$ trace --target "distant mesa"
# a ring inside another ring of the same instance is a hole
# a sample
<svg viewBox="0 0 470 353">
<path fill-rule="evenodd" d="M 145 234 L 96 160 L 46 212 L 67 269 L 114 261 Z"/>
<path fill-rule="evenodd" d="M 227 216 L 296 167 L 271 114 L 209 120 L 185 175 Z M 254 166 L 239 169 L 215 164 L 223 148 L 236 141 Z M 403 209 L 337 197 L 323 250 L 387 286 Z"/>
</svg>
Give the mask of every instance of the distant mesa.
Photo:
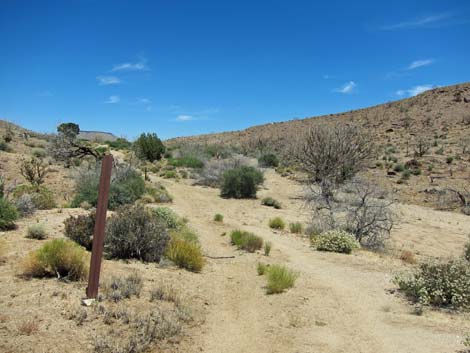
<svg viewBox="0 0 470 353">
<path fill-rule="evenodd" d="M 87 131 L 81 130 L 79 135 L 78 136 L 79 139 L 98 142 L 112 141 L 116 141 L 117 137 L 113 134 L 108 132 L 96 131 Z"/>
</svg>

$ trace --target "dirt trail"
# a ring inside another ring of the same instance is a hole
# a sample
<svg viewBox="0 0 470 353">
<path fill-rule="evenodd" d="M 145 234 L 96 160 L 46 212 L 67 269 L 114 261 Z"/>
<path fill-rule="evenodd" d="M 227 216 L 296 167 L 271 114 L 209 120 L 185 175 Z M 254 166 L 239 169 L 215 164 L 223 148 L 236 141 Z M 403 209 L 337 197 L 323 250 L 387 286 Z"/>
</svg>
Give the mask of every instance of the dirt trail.
<svg viewBox="0 0 470 353">
<path fill-rule="evenodd" d="M 212 256 L 236 256 L 231 259 L 210 259 L 201 276 L 201 296 L 207 299 L 208 313 L 205 323 L 192 333 L 192 344 L 186 351 L 211 353 L 266 352 L 418 352 L 435 353 L 455 352 L 460 346 L 462 332 L 470 329 L 470 324 L 461 316 L 452 316 L 439 312 L 427 312 L 422 317 L 411 314 L 412 308 L 401 299 L 386 291 L 394 287 L 390 282 L 392 273 L 403 266 L 391 258 L 362 251 L 350 256 L 312 251 L 305 240 L 285 233 L 271 231 L 267 225 L 268 219 L 278 215 L 288 222 L 308 220 L 308 214 L 296 196 L 301 194 L 300 186 L 268 171 L 265 188 L 258 193 L 260 197 L 270 195 L 281 201 L 284 209 L 278 210 L 262 206 L 259 200 L 224 200 L 218 196 L 218 190 L 191 186 L 183 182 L 168 182 L 166 186 L 174 197 L 174 210 L 188 218 L 191 226 L 198 230 L 205 253 Z M 465 229 L 469 229 L 470 221 L 457 215 L 437 212 L 420 208 L 400 206 L 401 216 L 408 221 L 397 231 L 396 238 L 411 241 L 417 247 L 427 247 L 419 242 L 424 240 L 436 245 L 444 233 L 449 237 L 441 244 L 442 256 L 461 248 L 465 238 Z M 270 263 L 282 263 L 299 272 L 300 276 L 294 288 L 283 294 L 267 296 L 264 290 L 265 279 L 255 273 L 258 261 Z M 273 250 L 270 257 L 240 252 L 230 246 L 228 237 L 220 234 L 238 228 L 252 231 L 273 243 Z M 411 220 L 418 214 L 421 222 L 418 239 L 410 239 L 406 232 L 416 228 Z M 222 213 L 225 217 L 223 225 L 211 221 L 215 213 Z M 436 226 L 436 221 L 446 219 Z"/>
</svg>

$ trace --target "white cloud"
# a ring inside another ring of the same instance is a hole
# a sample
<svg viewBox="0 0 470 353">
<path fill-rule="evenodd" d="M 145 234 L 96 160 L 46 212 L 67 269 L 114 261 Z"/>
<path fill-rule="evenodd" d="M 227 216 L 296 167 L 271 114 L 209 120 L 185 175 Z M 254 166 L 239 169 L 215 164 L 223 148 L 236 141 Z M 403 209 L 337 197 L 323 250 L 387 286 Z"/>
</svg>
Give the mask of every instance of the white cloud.
<svg viewBox="0 0 470 353">
<path fill-rule="evenodd" d="M 150 104 L 151 102 L 151 100 L 147 98 L 139 98 L 137 101 L 138 104 Z"/>
<path fill-rule="evenodd" d="M 430 65 L 435 61 L 432 59 L 427 59 L 423 60 L 417 60 L 412 62 L 407 68 L 407 70 L 412 70 L 421 67 Z"/>
<path fill-rule="evenodd" d="M 350 81 L 346 83 L 341 87 L 335 90 L 337 92 L 345 94 L 349 94 L 353 92 L 353 91 L 357 85 L 354 81 Z"/>
<path fill-rule="evenodd" d="M 191 115 L 178 115 L 176 118 L 177 121 L 189 121 L 194 119 L 195 118 Z"/>
<path fill-rule="evenodd" d="M 100 76 L 96 77 L 97 80 L 99 85 L 111 85 L 118 84 L 121 82 L 119 78 L 115 76 Z"/>
<path fill-rule="evenodd" d="M 424 85 L 418 85 L 406 90 L 400 90 L 396 91 L 396 95 L 401 96 L 399 97 L 407 96 L 412 97 L 434 88 L 438 86 L 434 85 L 426 84 Z"/>
<path fill-rule="evenodd" d="M 454 16 L 450 13 L 444 13 L 440 14 L 432 15 L 418 18 L 413 20 L 407 21 L 402 22 L 391 25 L 383 26 L 381 30 L 395 30 L 411 28 L 416 28 L 430 26 L 436 26 L 441 25 L 447 20 L 451 19 Z"/>
<path fill-rule="evenodd" d="M 128 62 L 115 65 L 111 71 L 113 72 L 120 71 L 148 71 L 149 69 L 146 63 L 146 59 L 142 58 L 139 62 L 133 63 Z"/>
<path fill-rule="evenodd" d="M 120 97 L 116 95 L 113 95 L 109 97 L 107 101 L 104 102 L 107 104 L 115 104 L 120 102 Z"/>
</svg>

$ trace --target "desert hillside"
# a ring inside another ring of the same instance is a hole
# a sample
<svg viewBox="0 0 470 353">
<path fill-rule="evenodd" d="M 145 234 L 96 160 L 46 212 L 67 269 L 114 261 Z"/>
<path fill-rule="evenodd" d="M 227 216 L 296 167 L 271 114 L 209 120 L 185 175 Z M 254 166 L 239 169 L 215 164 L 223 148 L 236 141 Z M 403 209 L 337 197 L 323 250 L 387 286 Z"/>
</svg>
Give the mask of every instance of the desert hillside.
<svg viewBox="0 0 470 353">
<path fill-rule="evenodd" d="M 466 184 L 470 176 L 470 82 L 456 85 L 436 88 L 425 92 L 417 96 L 371 107 L 342 113 L 269 124 L 251 127 L 245 130 L 177 138 L 166 141 L 169 146 L 189 144 L 221 144 L 239 147 L 246 150 L 251 150 L 261 146 L 282 155 L 289 155 L 290 149 L 310 126 L 318 124 L 332 124 L 341 122 L 360 126 L 371 135 L 371 139 L 378 148 L 376 160 L 371 162 L 369 170 L 365 172 L 367 176 L 391 190 L 399 201 L 444 209 L 453 209 L 457 203 L 451 200 L 442 201 L 437 195 L 450 186 L 459 186 Z M 402 178 L 400 172 L 407 162 L 418 165 L 419 175 Z M 414 153 L 420 143 L 426 146 L 426 152 L 417 158 Z"/>
</svg>

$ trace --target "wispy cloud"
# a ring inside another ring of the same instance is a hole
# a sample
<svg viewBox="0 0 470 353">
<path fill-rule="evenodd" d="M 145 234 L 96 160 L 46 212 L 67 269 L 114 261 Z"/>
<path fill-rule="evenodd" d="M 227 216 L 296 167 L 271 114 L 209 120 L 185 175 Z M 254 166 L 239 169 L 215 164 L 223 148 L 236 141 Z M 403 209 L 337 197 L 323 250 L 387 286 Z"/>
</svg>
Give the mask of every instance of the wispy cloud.
<svg viewBox="0 0 470 353">
<path fill-rule="evenodd" d="M 418 85 L 406 90 L 400 90 L 396 91 L 396 95 L 401 97 L 406 96 L 410 97 L 415 96 L 422 93 L 426 91 L 437 87 L 436 85 L 426 84 L 422 85 Z"/>
<path fill-rule="evenodd" d="M 345 94 L 351 94 L 354 90 L 357 85 L 354 81 L 349 81 L 339 88 L 335 89 L 335 92 L 337 92 Z"/>
<path fill-rule="evenodd" d="M 114 66 L 111 71 L 113 72 L 124 71 L 146 71 L 150 70 L 146 63 L 147 60 L 145 58 L 141 58 L 139 61 L 134 63 L 130 62 L 123 63 L 115 65 Z"/>
<path fill-rule="evenodd" d="M 424 60 L 417 60 L 412 62 L 407 68 L 407 70 L 412 70 L 416 69 L 420 67 L 431 65 L 435 61 L 432 59 L 426 59 Z"/>
<path fill-rule="evenodd" d="M 106 104 L 115 104 L 120 102 L 120 97 L 116 95 L 113 95 L 109 97 L 108 100 L 105 101 Z"/>
<path fill-rule="evenodd" d="M 454 13 L 450 12 L 444 12 L 446 13 L 433 14 L 393 24 L 387 25 L 381 27 L 382 30 L 399 30 L 403 29 L 426 28 L 436 28 L 444 26 L 455 25 L 461 24 L 468 23 L 468 20 L 464 20 L 456 18 Z"/>
<path fill-rule="evenodd" d="M 114 76 L 100 76 L 96 77 L 97 80 L 99 85 L 112 85 L 119 84 L 121 81 L 118 77 Z"/>
<path fill-rule="evenodd" d="M 189 121 L 194 120 L 194 117 L 191 115 L 178 115 L 176 118 L 176 120 L 181 122 L 185 121 Z"/>
</svg>

